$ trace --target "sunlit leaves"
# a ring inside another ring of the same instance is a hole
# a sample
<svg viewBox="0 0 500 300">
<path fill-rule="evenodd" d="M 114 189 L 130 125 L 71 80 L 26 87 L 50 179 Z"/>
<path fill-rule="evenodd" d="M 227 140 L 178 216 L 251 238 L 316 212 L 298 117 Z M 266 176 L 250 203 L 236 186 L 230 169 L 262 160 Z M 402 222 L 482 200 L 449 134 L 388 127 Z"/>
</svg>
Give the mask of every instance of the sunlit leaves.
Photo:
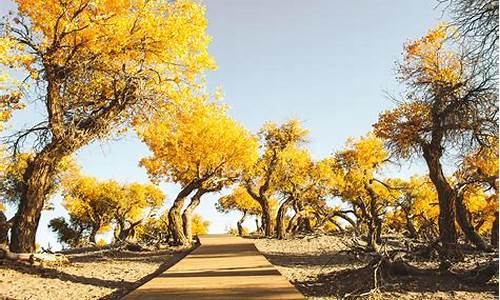
<svg viewBox="0 0 500 300">
<path fill-rule="evenodd" d="M 164 179 L 184 185 L 197 181 L 204 184 L 205 189 L 217 184 L 228 185 L 238 178 L 242 171 L 253 165 L 257 154 L 257 146 L 255 138 L 237 122 L 226 115 L 224 107 L 215 102 L 208 102 L 204 97 L 191 99 L 182 106 L 171 106 L 151 121 L 146 127 L 139 128 L 139 135 L 153 152 L 152 156 L 142 159 L 141 163 L 153 179 Z"/>
<path fill-rule="evenodd" d="M 258 202 L 249 195 L 245 188 L 241 186 L 236 186 L 231 193 L 231 194 L 221 197 L 216 205 L 217 211 L 225 213 L 235 210 L 244 212 L 250 215 L 259 215 L 262 213 L 261 208 Z"/>
</svg>

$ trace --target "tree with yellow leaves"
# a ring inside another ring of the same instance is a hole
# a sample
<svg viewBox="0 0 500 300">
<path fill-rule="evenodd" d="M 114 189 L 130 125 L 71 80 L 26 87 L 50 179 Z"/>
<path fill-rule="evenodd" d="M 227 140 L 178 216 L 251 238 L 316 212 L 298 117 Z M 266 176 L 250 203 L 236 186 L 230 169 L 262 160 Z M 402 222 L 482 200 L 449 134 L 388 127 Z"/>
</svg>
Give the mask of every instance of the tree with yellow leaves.
<svg viewBox="0 0 500 300">
<path fill-rule="evenodd" d="M 30 162 L 33 158 L 33 153 L 20 153 L 16 155 L 2 158 L 0 174 L 0 203 L 16 206 L 20 205 L 25 186 L 25 182 L 23 176 Z M 52 204 L 50 201 L 53 195 L 60 191 L 62 183 L 66 180 L 79 172 L 79 167 L 71 156 L 67 156 L 56 164 L 55 170 L 55 174 L 48 188 L 46 198 L 43 204 L 43 209 L 48 210 L 52 209 Z M 0 221 L 0 231 L 7 232 L 11 229 L 14 222 L 17 217 L 16 215 L 12 218 L 3 222 Z M 0 212 L 0 218 L 5 219 L 3 212 Z"/>
<path fill-rule="evenodd" d="M 114 216 L 115 208 L 121 193 L 122 187 L 116 182 L 111 180 L 100 182 L 95 177 L 79 176 L 65 183 L 63 194 L 63 205 L 66 209 L 70 217 L 70 223 L 83 231 L 88 231 L 88 237 L 90 242 L 97 243 L 96 234 L 110 230 Z M 54 226 L 54 230 L 58 229 Z"/>
<path fill-rule="evenodd" d="M 492 245 L 497 247 L 498 229 L 498 153 L 498 136 L 492 139 L 491 144 L 494 146 L 486 148 L 481 148 L 465 157 L 461 166 L 455 173 L 453 179 L 457 197 L 455 204 L 457 222 L 462 230 L 466 238 L 477 247 L 483 250 L 490 250 L 490 248 L 482 238 L 478 232 L 479 229 L 483 232 L 491 228 L 492 232 Z"/>
<path fill-rule="evenodd" d="M 257 201 L 249 195 L 246 189 L 243 186 L 239 185 L 235 188 L 234 188 L 231 194 L 221 197 L 216 204 L 216 210 L 223 213 L 227 213 L 231 211 L 238 211 L 242 212 L 242 216 L 237 222 L 237 228 L 239 236 L 243 236 L 243 223 L 248 216 L 258 216 L 262 214 L 261 207 Z"/>
<path fill-rule="evenodd" d="M 437 195 L 434 186 L 428 177 L 424 176 L 413 176 L 406 180 L 392 180 L 391 184 L 400 191 L 399 195 L 394 206 L 394 210 L 386 216 L 386 222 L 389 227 L 398 230 L 405 230 L 408 236 L 412 238 L 417 238 L 422 235 L 427 237 L 429 240 L 434 239 L 438 232 L 438 224 L 439 209 Z"/>
<path fill-rule="evenodd" d="M 115 238 L 119 241 L 124 241 L 131 236 L 134 235 L 135 228 L 139 225 L 147 218 L 156 212 L 161 206 L 164 203 L 165 197 L 164 193 L 156 186 L 152 184 L 131 183 L 122 186 L 121 193 L 116 195 L 116 202 L 114 205 L 114 214 L 113 219 L 117 226 L 115 229 Z"/>
<path fill-rule="evenodd" d="M 315 215 L 319 217 L 324 210 L 326 198 L 333 195 L 341 179 L 336 177 L 332 167 L 332 161 L 328 159 L 317 162 L 313 161 L 308 150 L 295 147 L 289 147 L 283 152 L 277 168 L 276 190 L 281 197 L 282 201 L 277 213 L 275 233 L 278 239 L 283 239 L 285 236 L 285 229 L 284 218 L 291 205 L 295 210 L 295 214 L 290 221 L 289 227 L 290 229 L 302 220 L 309 223 L 311 218 L 306 218 L 308 211 L 313 211 Z M 320 224 L 320 217 L 315 222 Z"/>
<path fill-rule="evenodd" d="M 87 234 L 90 242 L 96 243 L 96 233 L 108 231 L 115 223 L 115 240 L 120 241 L 126 241 L 135 231 L 136 227 L 153 214 L 163 204 L 165 197 L 162 191 L 156 185 L 135 183 L 127 184 L 121 184 L 112 180 L 100 181 L 92 177 L 77 175 L 65 181 L 63 193 L 64 198 L 63 203 L 70 217 L 69 223 L 62 219 L 55 219 L 51 221 L 50 226 L 59 236 L 59 240 L 67 244 L 75 246 L 82 243 L 81 239 Z"/>
<path fill-rule="evenodd" d="M 284 152 L 291 147 L 296 147 L 304 142 L 309 132 L 302 128 L 299 120 L 292 119 L 280 125 L 273 123 L 266 123 L 259 132 L 261 143 L 261 154 L 259 158 L 252 168 L 243 177 L 243 184 L 251 196 L 260 204 L 262 211 L 262 226 L 264 229 L 264 235 L 270 238 L 273 234 L 272 218 L 271 211 L 270 200 L 276 192 L 277 169 Z"/>
<path fill-rule="evenodd" d="M 455 51 L 453 43 L 454 34 L 452 29 L 444 23 L 431 30 L 425 37 L 406 44 L 404 61 L 399 65 L 398 76 L 407 88 L 406 97 L 397 107 L 381 114 L 378 121 L 374 126 L 376 135 L 386 140 L 389 148 L 394 155 L 403 158 L 408 158 L 414 155 L 422 155 L 429 169 L 429 174 L 438 194 L 440 215 L 439 220 L 440 242 L 443 249 L 442 256 L 461 258 L 462 256 L 457 246 L 457 231 L 455 223 L 455 204 L 457 197 L 457 191 L 449 180 L 445 177 L 441 160 L 450 150 L 463 154 L 467 154 L 490 144 L 491 138 L 497 134 L 498 128 L 497 104 L 498 96 L 496 75 L 484 65 L 478 66 L 474 60 L 470 60 L 463 47 Z"/>
<path fill-rule="evenodd" d="M 81 1 L 35 0 L 15 0 L 17 12 L 8 15 L 1 25 L 0 38 L 0 64 L 6 68 L 17 67 L 26 73 L 25 83 L 42 87 L 34 91 L 46 112 L 45 117 L 32 127 L 18 132 L 11 138 L 16 149 L 24 141 L 36 141 L 32 148 L 35 153 L 24 175 L 26 186 L 12 231 L 11 250 L 17 252 L 34 252 L 36 229 L 46 195 L 55 173 L 56 162 L 97 139 L 104 138 L 128 126 L 130 122 L 153 111 L 159 107 L 175 104 L 188 91 L 199 86 L 201 76 L 206 69 L 212 69 L 216 66 L 206 51 L 210 40 L 206 33 L 205 8 L 199 3 L 188 0 L 167 1 L 149 0 L 128 1 L 90 0 Z M 16 102 L 19 96 L 9 96 L 9 101 Z"/>
<path fill-rule="evenodd" d="M 210 224 L 210 221 L 206 220 L 204 220 L 200 214 L 194 214 L 192 218 L 192 233 L 197 236 L 200 235 L 204 235 L 208 233 Z"/>
<path fill-rule="evenodd" d="M 192 99 L 181 107 L 172 107 L 160 113 L 146 126 L 138 128 L 139 135 L 153 152 L 152 156 L 142 159 L 141 163 L 154 180 L 164 180 L 181 184 L 181 189 L 169 211 L 169 225 L 175 243 L 182 244 L 192 243 L 192 214 L 204 194 L 218 191 L 239 179 L 243 171 L 253 165 L 257 155 L 257 144 L 255 138 L 244 128 L 233 119 L 227 116 L 225 108 L 216 102 L 209 102 L 205 96 L 200 96 Z M 191 200 L 181 216 L 181 212 L 186 198 L 194 192 Z"/>
<path fill-rule="evenodd" d="M 394 204 L 399 195 L 399 191 L 395 188 L 390 180 L 381 180 L 376 178 L 377 172 L 380 172 L 384 165 L 388 160 L 388 154 L 383 145 L 383 141 L 370 132 L 368 135 L 357 140 L 351 139 L 348 140 L 344 149 L 336 153 L 337 162 L 341 167 L 344 178 L 342 188 L 340 192 L 340 197 L 348 202 L 352 207 L 358 221 L 367 225 L 368 229 L 367 240 L 370 249 L 378 252 L 380 248 L 379 244 L 381 240 L 380 236 L 382 231 L 383 217 L 387 212 L 387 208 Z"/>
</svg>

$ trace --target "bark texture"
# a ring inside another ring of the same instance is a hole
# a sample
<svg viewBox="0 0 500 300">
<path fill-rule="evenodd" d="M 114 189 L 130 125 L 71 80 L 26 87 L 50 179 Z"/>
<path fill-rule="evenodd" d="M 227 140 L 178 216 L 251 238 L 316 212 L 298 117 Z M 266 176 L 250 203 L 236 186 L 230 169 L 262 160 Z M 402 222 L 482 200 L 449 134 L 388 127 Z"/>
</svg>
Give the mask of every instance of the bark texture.
<svg viewBox="0 0 500 300">
<path fill-rule="evenodd" d="M 198 190 L 195 194 L 191 199 L 191 201 L 185 209 L 182 215 L 183 225 L 183 232 L 185 236 L 188 243 L 191 243 L 193 239 L 192 228 L 192 218 L 193 212 L 200 203 L 201 199 L 201 197 L 204 193 L 203 189 L 198 189 Z"/>
<path fill-rule="evenodd" d="M 457 197 L 456 193 L 447 180 L 444 174 L 440 160 L 442 156 L 442 148 L 440 147 L 440 143 L 434 142 L 423 147 L 423 155 L 429 170 L 429 175 L 437 191 L 439 204 L 439 221 L 438 221 L 440 240 L 442 248 L 442 251 L 441 255 L 447 258 L 459 259 L 459 260 L 463 259 L 463 255 L 457 245 L 457 231 L 455 223 L 455 202 Z M 441 139 L 433 137 L 433 141 Z"/>
<path fill-rule="evenodd" d="M 35 252 L 35 237 L 41 214 L 46 198 L 52 188 L 56 173 L 56 168 L 59 161 L 66 155 L 67 149 L 61 149 L 61 147 L 49 146 L 37 155 L 29 162 L 23 177 L 23 183 L 21 197 L 17 212 L 12 226 L 11 235 L 10 250 L 14 252 L 23 253 Z"/>
<path fill-rule="evenodd" d="M 292 200 L 293 199 L 288 198 L 281 204 L 278 210 L 276 220 L 276 231 L 275 229 L 277 239 L 284 239 L 285 237 L 286 229 L 284 225 L 284 219 L 289 206 L 291 204 Z"/>
<path fill-rule="evenodd" d="M 243 223 L 246 219 L 247 215 L 247 211 L 244 211 L 242 217 L 238 220 L 237 224 L 237 228 L 239 236 L 243 236 L 244 234 L 243 225 L 242 225 Z M 258 228 L 258 225 L 257 226 Z"/>
</svg>

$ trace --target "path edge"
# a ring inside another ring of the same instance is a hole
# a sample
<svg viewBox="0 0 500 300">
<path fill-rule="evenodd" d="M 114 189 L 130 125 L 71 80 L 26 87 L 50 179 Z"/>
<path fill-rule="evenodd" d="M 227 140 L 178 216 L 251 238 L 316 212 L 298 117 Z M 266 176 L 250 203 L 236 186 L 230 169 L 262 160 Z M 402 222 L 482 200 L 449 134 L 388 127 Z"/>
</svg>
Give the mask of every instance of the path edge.
<svg viewBox="0 0 500 300">
<path fill-rule="evenodd" d="M 200 242 L 194 244 L 189 248 L 184 251 L 179 253 L 175 253 L 172 258 L 161 264 L 158 267 L 155 271 L 141 278 L 134 283 L 130 289 L 122 290 L 118 290 L 113 292 L 98 299 L 99 300 L 118 300 L 123 298 L 137 289 L 166 271 L 171 268 L 188 255 L 193 251 L 198 248 L 201 244 Z"/>
</svg>

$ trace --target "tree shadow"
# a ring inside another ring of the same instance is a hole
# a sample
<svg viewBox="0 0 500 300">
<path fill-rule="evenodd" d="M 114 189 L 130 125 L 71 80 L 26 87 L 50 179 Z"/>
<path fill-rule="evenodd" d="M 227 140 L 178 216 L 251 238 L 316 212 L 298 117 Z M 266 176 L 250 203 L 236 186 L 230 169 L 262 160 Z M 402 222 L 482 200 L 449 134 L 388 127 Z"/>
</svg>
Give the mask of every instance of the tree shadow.
<svg viewBox="0 0 500 300">
<path fill-rule="evenodd" d="M 58 279 L 64 281 L 91 285 L 113 289 L 120 288 L 124 284 L 130 284 L 131 282 L 122 281 L 106 280 L 92 277 L 88 277 L 66 273 L 62 271 L 55 269 L 38 266 L 33 266 L 18 262 L 8 262 L 0 264 L 0 269 L 11 269 L 24 274 L 35 275 L 39 277 L 50 279 Z"/>
<path fill-rule="evenodd" d="M 54 279 L 105 288 L 114 289 L 112 293 L 104 296 L 99 299 L 104 300 L 114 300 L 122 298 L 126 294 L 167 270 L 196 248 L 196 246 L 191 248 L 180 248 L 146 253 L 142 252 L 122 251 L 109 251 L 104 253 L 74 256 L 76 257 L 70 257 L 70 262 L 87 263 L 97 263 L 101 261 L 116 260 L 137 260 L 158 263 L 160 264 L 155 271 L 135 281 L 115 280 L 110 280 L 71 274 L 52 268 L 40 266 L 35 266 L 20 262 L 5 260 L 0 260 L 0 272 L 4 269 L 10 269 L 20 273 L 27 274 L 49 279 Z M 164 256 L 171 255 L 168 257 Z"/>
<path fill-rule="evenodd" d="M 179 247 L 175 249 L 164 250 L 160 251 L 138 251 L 116 250 L 108 250 L 103 252 L 93 253 L 74 255 L 67 255 L 71 262 L 84 263 L 93 263 L 101 261 L 115 260 L 120 261 L 133 261 L 158 262 L 162 262 L 166 255 L 174 255 L 189 250 L 185 247 Z"/>
</svg>

